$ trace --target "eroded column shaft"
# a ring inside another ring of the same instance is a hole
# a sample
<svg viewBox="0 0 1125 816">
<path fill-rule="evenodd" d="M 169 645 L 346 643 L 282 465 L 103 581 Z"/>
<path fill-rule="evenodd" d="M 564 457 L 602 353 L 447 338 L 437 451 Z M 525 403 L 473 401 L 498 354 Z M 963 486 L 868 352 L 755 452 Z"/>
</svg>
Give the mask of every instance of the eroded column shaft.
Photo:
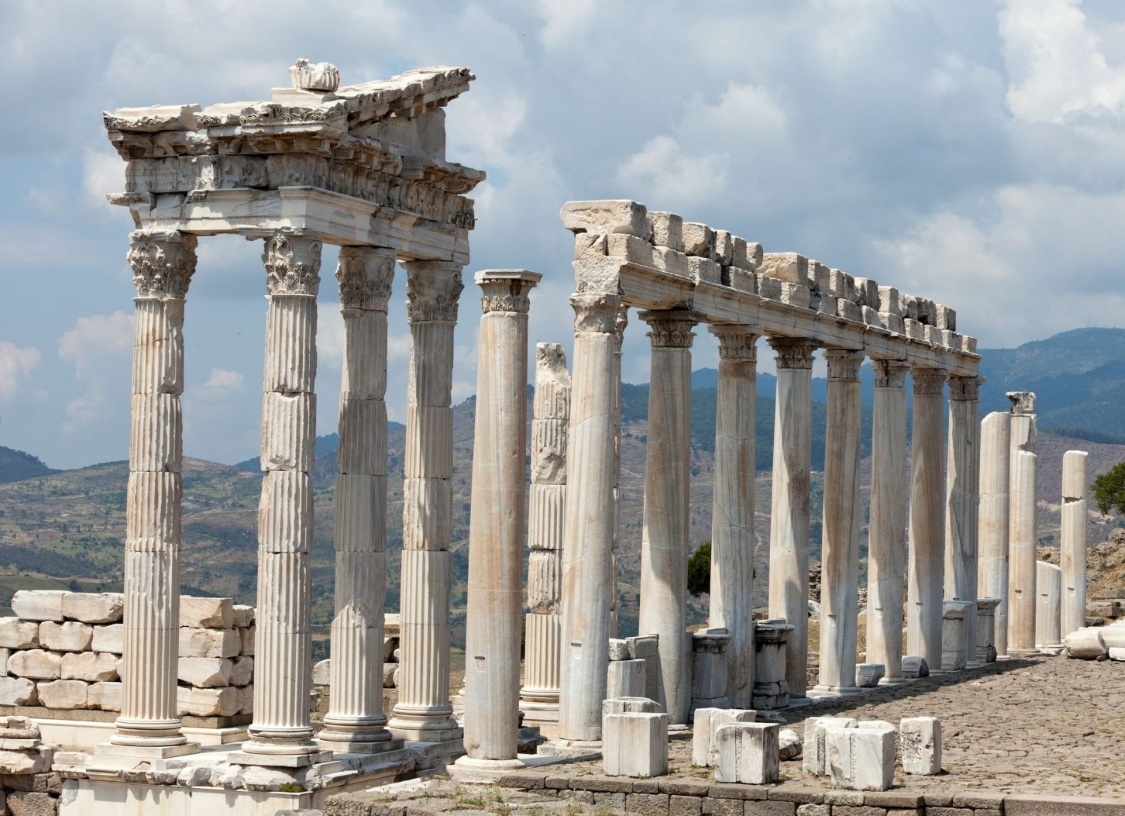
<svg viewBox="0 0 1125 816">
<path fill-rule="evenodd" d="M 995 412 L 987 415 L 981 423 L 978 597 L 999 599 L 994 614 L 994 646 L 998 655 L 1007 655 L 1008 635 L 1009 527 L 1010 435 L 1011 414 L 1007 412 Z"/>
<path fill-rule="evenodd" d="M 950 377 L 947 483 L 944 595 L 946 601 L 970 602 L 966 614 L 966 651 L 969 662 L 976 663 L 976 607 L 978 576 L 978 529 L 980 466 L 978 409 L 979 378 Z"/>
<path fill-rule="evenodd" d="M 1035 621 L 1037 598 L 1037 538 L 1035 517 L 1036 505 L 1037 462 L 1036 445 L 1037 434 L 1034 410 L 1034 395 L 1030 392 L 1013 392 L 1008 395 L 1012 402 L 1010 462 L 1011 467 L 1009 493 L 1010 501 L 1009 536 L 1010 541 L 1008 644 L 1008 651 L 1035 651 Z"/>
<path fill-rule="evenodd" d="M 1084 451 L 1072 450 L 1065 453 L 1063 459 L 1060 555 L 1062 574 L 1061 638 L 1085 626 L 1086 595 L 1087 591 L 1087 540 L 1086 536 L 1087 520 L 1087 468 L 1088 454 Z"/>
</svg>

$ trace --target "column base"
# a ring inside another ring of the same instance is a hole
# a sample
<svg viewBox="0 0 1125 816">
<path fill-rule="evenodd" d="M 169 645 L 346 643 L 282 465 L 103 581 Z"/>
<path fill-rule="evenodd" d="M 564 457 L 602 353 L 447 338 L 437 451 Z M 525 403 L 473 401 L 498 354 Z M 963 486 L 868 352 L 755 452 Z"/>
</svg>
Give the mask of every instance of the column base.
<svg viewBox="0 0 1125 816">
<path fill-rule="evenodd" d="M 887 686 L 900 685 L 909 682 L 910 678 L 899 676 L 897 677 L 884 677 L 879 680 L 877 686 Z"/>
<path fill-rule="evenodd" d="M 119 746 L 150 748 L 182 746 L 188 742 L 181 731 L 181 722 L 178 718 L 163 720 L 133 720 L 119 717 L 115 722 L 115 732 L 110 738 L 110 743 Z"/>
<path fill-rule="evenodd" d="M 147 745 L 121 744 L 113 743 L 111 737 L 111 743 L 98 745 L 94 750 L 95 755 L 107 757 L 123 757 L 143 759 L 166 759 L 200 753 L 202 744 L 194 742 L 186 742 L 176 745 Z"/>
<path fill-rule="evenodd" d="M 553 742 L 549 742 L 539 746 L 538 753 L 544 756 L 574 759 L 596 759 L 601 757 L 603 742 L 599 741 L 588 741 L 559 739 Z"/>
<path fill-rule="evenodd" d="M 374 718 L 345 718 L 329 715 L 325 717 L 323 729 L 315 736 L 315 742 L 323 749 L 339 753 L 352 753 L 371 754 L 397 750 L 403 747 L 403 741 L 395 738 L 386 727 L 386 719 L 382 717 Z"/>
<path fill-rule="evenodd" d="M 836 697 L 863 693 L 864 689 L 856 686 L 849 686 L 845 687 L 822 685 L 818 684 L 810 690 L 810 696 L 825 697 Z"/>
<path fill-rule="evenodd" d="M 415 708 L 396 706 L 387 727 L 394 737 L 411 742 L 446 742 L 463 739 L 463 730 L 452 717 L 452 705 L 436 707 L 419 707 Z"/>
<path fill-rule="evenodd" d="M 330 755 L 323 751 L 312 738 L 314 734 L 310 726 L 291 727 L 279 726 L 253 726 L 249 728 L 250 740 L 243 744 L 241 751 L 231 756 L 244 758 L 229 760 L 236 764 L 273 765 L 281 767 L 301 767 L 330 759 Z"/>
<path fill-rule="evenodd" d="M 247 742 L 242 752 L 235 752 L 228 755 L 226 761 L 232 764 L 241 765 L 288 768 L 300 768 L 331 761 L 333 754 L 329 751 L 322 751 L 314 744 L 312 753 L 298 754 L 268 754 L 250 753 L 244 749 L 251 744 Z"/>
</svg>

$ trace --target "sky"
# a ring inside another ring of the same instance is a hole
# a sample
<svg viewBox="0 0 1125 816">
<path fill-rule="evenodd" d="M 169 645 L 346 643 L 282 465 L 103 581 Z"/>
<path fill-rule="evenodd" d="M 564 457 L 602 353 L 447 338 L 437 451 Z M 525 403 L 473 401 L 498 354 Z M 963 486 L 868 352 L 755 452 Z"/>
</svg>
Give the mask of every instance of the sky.
<svg viewBox="0 0 1125 816">
<path fill-rule="evenodd" d="M 133 287 L 125 256 L 132 219 L 104 198 L 123 189 L 124 164 L 107 142 L 100 114 L 119 107 L 268 99 L 271 88 L 288 86 L 288 67 L 298 56 L 339 65 L 344 85 L 379 79 L 416 67 L 463 64 L 478 76 L 470 91 L 447 108 L 448 158 L 489 173 L 475 193 L 477 218 L 456 340 L 455 403 L 474 393 L 478 309 L 471 275 L 483 268 L 528 268 L 544 275 L 532 298 L 530 341 L 572 342 L 572 241 L 557 215 L 565 200 L 625 197 L 733 232 L 772 251 L 792 251 L 957 308 L 959 330 L 978 337 L 982 347 L 1010 347 L 1075 327 L 1123 325 L 1125 236 L 1125 6 L 1114 0 L 723 0 L 688 4 L 678 0 L 317 0 L 53 0 L 4 0 L 0 16 L 0 181 L 0 444 L 38 455 L 54 468 L 75 467 L 127 458 Z M 202 239 L 186 311 L 185 454 L 232 464 L 255 455 L 259 446 L 265 279 L 258 244 L 231 236 Z M 319 313 L 319 434 L 335 430 L 342 332 L 332 277 L 336 255 L 325 247 Z M 390 419 L 404 419 L 408 340 L 401 273 L 391 299 L 388 404 Z M 648 381 L 647 339 L 634 318 L 625 344 L 624 380 Z M 692 366 L 715 366 L 715 340 L 699 331 Z M 759 370 L 773 370 L 763 345 Z"/>
</svg>

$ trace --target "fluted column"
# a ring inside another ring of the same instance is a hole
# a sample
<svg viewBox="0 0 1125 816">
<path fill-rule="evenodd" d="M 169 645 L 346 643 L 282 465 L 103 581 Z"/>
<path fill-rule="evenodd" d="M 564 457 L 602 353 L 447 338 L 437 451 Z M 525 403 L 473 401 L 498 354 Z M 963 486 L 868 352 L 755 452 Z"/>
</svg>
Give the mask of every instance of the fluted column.
<svg viewBox="0 0 1125 816">
<path fill-rule="evenodd" d="M 1064 454 L 1062 466 L 1061 549 L 1062 588 L 1061 638 L 1085 626 L 1085 617 L 1087 586 L 1087 468 L 1088 452 L 1071 450 Z"/>
<path fill-rule="evenodd" d="M 1035 651 L 1035 617 L 1037 598 L 1037 535 L 1035 519 L 1036 503 L 1037 458 L 1036 449 L 1037 433 L 1034 409 L 1035 395 L 1031 392 L 1011 392 L 1007 395 L 1012 403 L 1009 494 L 1010 502 L 1009 535 L 1010 552 L 1009 573 L 1008 652 Z"/>
<path fill-rule="evenodd" d="M 862 407 L 858 372 L 864 358 L 863 352 L 829 348 L 825 353 L 828 365 L 828 393 L 824 481 L 820 634 L 819 654 L 820 664 L 818 689 L 829 691 L 854 690 L 857 637 L 859 550 L 859 472 Z"/>
<path fill-rule="evenodd" d="M 954 376 L 949 379 L 947 492 L 946 508 L 944 597 L 946 601 L 970 602 L 965 618 L 966 648 L 969 663 L 976 664 L 976 608 L 978 577 L 978 530 L 980 467 L 979 436 L 979 378 Z"/>
<path fill-rule="evenodd" d="M 336 481 L 335 546 L 335 612 L 331 628 L 330 707 L 318 738 L 324 747 L 343 752 L 373 753 L 401 745 L 387 729 L 383 706 L 383 654 L 386 577 L 386 503 L 387 421 L 385 401 L 387 370 L 387 307 L 394 275 L 395 255 L 391 249 L 360 247 L 342 247 L 336 272 L 344 325 L 344 348 L 339 416 L 338 476 Z"/>
<path fill-rule="evenodd" d="M 891 360 L 873 360 L 875 383 L 873 414 L 870 517 L 869 532 L 867 627 L 866 662 L 884 664 L 884 683 L 902 682 L 902 641 L 906 563 L 907 483 L 905 375 L 909 369 L 908 363 Z"/>
<path fill-rule="evenodd" d="M 407 405 L 401 598 L 401 667 L 399 671 L 399 698 L 389 725 L 395 735 L 413 741 L 447 741 L 460 735 L 449 699 L 449 675 L 451 558 L 449 550 L 451 530 L 453 423 L 451 400 L 455 326 L 462 284 L 460 267 L 449 262 L 407 262 L 407 311 L 412 337 Z"/>
<path fill-rule="evenodd" d="M 690 382 L 694 316 L 685 310 L 642 312 L 639 316 L 648 323 L 651 345 L 646 467 L 645 471 L 638 634 L 659 636 L 660 679 L 657 688 L 658 699 L 668 714 L 670 724 L 686 724 L 691 700 L 691 642 L 686 629 L 687 571 L 690 492 Z"/>
<path fill-rule="evenodd" d="M 709 624 L 711 628 L 726 628 L 731 634 L 729 652 L 729 690 L 731 707 L 741 709 L 751 709 L 754 659 L 753 585 L 756 538 L 754 531 L 755 497 L 756 343 L 759 335 L 748 326 L 713 326 L 711 331 L 719 341 L 719 372 L 716 413 Z"/>
<path fill-rule="evenodd" d="M 531 485 L 529 494 L 528 565 L 528 612 L 525 618 L 525 678 L 520 701 L 527 722 L 557 736 L 562 641 L 561 588 L 563 553 L 563 527 L 567 481 L 567 446 L 571 383 L 562 344 L 541 343 L 536 346 L 536 369 L 531 440 Z"/>
<path fill-rule="evenodd" d="M 610 583 L 615 522 L 616 459 L 613 453 L 619 409 L 620 371 L 616 358 L 615 328 L 621 303 L 620 296 L 597 293 L 578 293 L 570 298 L 575 311 L 574 360 L 568 448 L 568 471 L 562 589 L 563 629 L 559 735 L 563 745 L 601 742 L 602 701 L 606 695 L 611 596 L 614 590 Z"/>
<path fill-rule="evenodd" d="M 110 742 L 119 746 L 147 747 L 157 750 L 186 746 L 177 712 L 177 657 L 178 653 L 180 525 L 182 489 L 182 425 L 180 399 L 183 389 L 183 336 L 184 299 L 196 267 L 196 237 L 180 232 L 136 231 L 130 237 L 129 261 L 136 285 L 131 411 L 131 422 L 124 587 L 125 648 L 121 674 L 123 686 L 122 710 Z"/>
<path fill-rule="evenodd" d="M 261 460 L 264 476 L 258 518 L 258 553 L 257 620 L 253 722 L 243 751 L 249 755 L 304 756 L 317 752 L 308 708 L 311 677 L 311 582 L 309 556 L 313 541 L 313 491 L 311 474 L 315 464 L 315 394 L 317 305 L 321 243 L 315 236 L 279 232 L 266 240 L 263 261 L 267 274 L 268 302 L 265 355 Z"/>
<path fill-rule="evenodd" d="M 910 655 L 924 657 L 932 671 L 941 671 L 944 570 L 945 471 L 943 429 L 944 421 L 944 388 L 946 373 L 940 370 L 915 367 L 912 371 L 914 397 L 911 454 L 911 485 L 909 519 L 908 598 L 907 617 L 907 650 Z"/>
<path fill-rule="evenodd" d="M 769 614 L 772 619 L 783 618 L 793 629 L 789 637 L 786 654 L 786 677 L 791 697 L 805 697 L 807 687 L 808 631 L 808 563 L 809 555 L 811 440 L 811 372 L 815 342 L 797 338 L 771 337 L 767 341 L 776 353 L 777 387 L 775 411 L 771 507 L 769 599 Z"/>
<path fill-rule="evenodd" d="M 491 767 L 523 766 L 517 758 L 521 644 L 522 566 L 525 500 L 528 294 L 542 276 L 528 270 L 488 270 L 477 273 L 475 280 L 482 290 L 482 315 L 478 344 L 478 360 L 468 568 L 464 745 L 467 755 L 458 764 L 487 764 Z"/>
<path fill-rule="evenodd" d="M 621 537 L 620 500 L 622 431 L 621 424 L 621 393 L 619 388 L 614 391 L 615 406 L 614 411 L 615 423 L 613 456 L 614 454 L 614 518 L 610 581 L 610 611 L 609 634 L 610 638 L 618 638 L 619 619 L 618 614 L 620 600 L 618 591 L 619 555 Z M 624 333 L 628 323 L 628 307 L 623 304 L 619 307 L 615 323 L 615 354 L 616 378 L 619 383 L 622 361 Z"/>
<path fill-rule="evenodd" d="M 981 424 L 979 531 L 978 597 L 998 599 L 994 614 L 994 647 L 998 655 L 1007 655 L 1009 555 L 1010 412 L 995 412 L 987 415 Z"/>
</svg>

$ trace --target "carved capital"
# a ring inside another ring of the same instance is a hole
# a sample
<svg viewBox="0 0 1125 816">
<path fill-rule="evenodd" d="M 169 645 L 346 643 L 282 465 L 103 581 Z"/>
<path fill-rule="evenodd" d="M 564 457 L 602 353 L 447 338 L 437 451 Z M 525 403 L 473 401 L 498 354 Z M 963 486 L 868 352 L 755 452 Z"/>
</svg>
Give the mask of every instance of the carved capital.
<svg viewBox="0 0 1125 816">
<path fill-rule="evenodd" d="M 905 377 L 910 368 L 909 364 L 903 361 L 880 359 L 874 359 L 872 363 L 875 376 L 875 388 L 903 388 L 905 384 Z"/>
<path fill-rule="evenodd" d="M 1011 413 L 1015 415 L 1035 415 L 1036 392 L 1024 391 L 1014 391 L 1005 393 L 1011 404 Z"/>
<path fill-rule="evenodd" d="M 775 336 L 767 338 L 767 341 L 776 354 L 776 368 L 781 369 L 811 369 L 813 362 L 813 353 L 817 347 L 817 343 L 803 338 L 795 338 Z"/>
<path fill-rule="evenodd" d="M 966 401 L 974 401 L 979 400 L 979 387 L 984 382 L 984 378 L 978 377 L 967 377 L 951 376 L 949 379 L 949 396 L 950 400 Z"/>
<path fill-rule="evenodd" d="M 540 274 L 524 270 L 487 270 L 477 273 L 475 280 L 482 290 L 481 308 L 483 313 L 512 313 L 527 315 L 530 305 L 529 292 L 541 278 Z"/>
<path fill-rule="evenodd" d="M 279 232 L 266 239 L 262 260 L 267 272 L 267 286 L 269 295 L 301 295 L 316 296 L 319 288 L 319 271 L 322 247 L 322 242 L 314 236 Z"/>
<path fill-rule="evenodd" d="M 670 348 L 691 349 L 694 338 L 693 328 L 698 322 L 697 316 L 688 310 L 674 309 L 668 310 L 640 312 L 639 317 L 647 323 L 650 330 L 647 335 L 650 339 L 652 348 Z"/>
<path fill-rule="evenodd" d="M 602 293 L 577 293 L 571 296 L 571 304 L 575 312 L 575 332 L 590 332 L 616 334 L 618 318 L 622 309 L 621 296 Z"/>
<path fill-rule="evenodd" d="M 760 335 L 746 327 L 738 326 L 711 326 L 710 331 L 719 340 L 719 355 L 721 360 L 734 360 L 756 362 L 756 343 Z"/>
<path fill-rule="evenodd" d="M 393 250 L 381 248 L 359 247 L 343 247 L 340 251 L 336 274 L 339 285 L 341 310 L 345 312 L 354 311 L 371 311 L 386 312 L 394 278 L 395 255 Z"/>
<path fill-rule="evenodd" d="M 947 374 L 944 370 L 918 367 L 913 367 L 911 372 L 913 384 L 913 393 L 917 396 L 942 396 L 947 378 Z"/>
<path fill-rule="evenodd" d="M 409 323 L 431 322 L 440 323 L 457 323 L 459 298 L 463 288 L 461 266 L 446 262 L 410 262 L 405 264 L 407 271 L 407 317 Z"/>
<path fill-rule="evenodd" d="M 629 308 L 622 303 L 618 309 L 615 325 L 615 336 L 618 354 L 621 353 L 624 337 L 624 333 L 628 324 L 628 316 Z"/>
<path fill-rule="evenodd" d="M 131 233 L 127 261 L 132 268 L 134 284 L 139 296 L 163 299 L 185 299 L 197 263 L 196 249 L 198 240 L 195 235 L 174 231 L 166 232 L 139 230 Z"/>
<path fill-rule="evenodd" d="M 854 381 L 858 380 L 859 370 L 865 357 L 863 351 L 855 350 L 837 349 L 833 348 L 825 351 L 829 380 L 835 380 Z"/>
</svg>

